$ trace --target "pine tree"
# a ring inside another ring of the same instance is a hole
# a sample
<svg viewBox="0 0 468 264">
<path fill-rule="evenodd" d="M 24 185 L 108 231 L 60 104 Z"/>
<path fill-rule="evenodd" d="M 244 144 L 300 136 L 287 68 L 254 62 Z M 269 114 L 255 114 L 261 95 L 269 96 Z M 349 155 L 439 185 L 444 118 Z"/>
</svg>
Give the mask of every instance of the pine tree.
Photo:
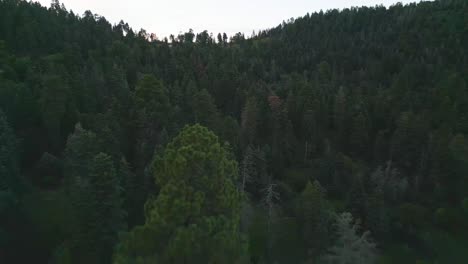
<svg viewBox="0 0 468 264">
<path fill-rule="evenodd" d="M 328 246 L 331 235 L 329 232 L 329 227 L 330 219 L 325 197 L 325 191 L 318 181 L 314 181 L 313 183 L 308 182 L 299 199 L 298 210 L 298 215 L 302 233 L 303 242 L 307 251 L 307 259 L 313 260 L 319 256 L 323 250 L 325 250 Z"/>
<path fill-rule="evenodd" d="M 254 150 L 251 146 L 247 146 L 243 159 L 241 163 L 241 168 L 240 172 L 241 180 L 241 188 L 242 192 L 245 192 L 246 186 L 249 182 L 251 182 L 253 178 L 256 174 L 255 160 L 255 156 Z"/>
<path fill-rule="evenodd" d="M 349 136 L 349 142 L 350 152 L 358 157 L 365 158 L 366 154 L 369 144 L 369 127 L 367 119 L 361 110 L 353 119 L 352 126 L 352 130 Z"/>
<path fill-rule="evenodd" d="M 467 186 L 468 188 L 468 142 L 465 137 L 465 136 L 461 134 L 456 134 L 451 140 L 449 147 L 449 160 L 448 164 L 450 164 L 443 178 L 440 179 L 441 186 L 446 193 L 446 197 L 450 201 L 455 203 L 461 200 L 468 195 Z"/>
<path fill-rule="evenodd" d="M 147 201 L 145 206 L 146 218 L 145 225 L 137 227 L 123 237 L 115 255 L 115 263 L 130 263 L 136 260 L 158 263 L 238 263 L 244 255 L 239 229 L 240 213 L 240 195 L 235 185 L 238 172 L 236 163 L 219 142 L 217 137 L 207 129 L 199 125 L 194 125 L 183 129 L 167 146 L 163 155 L 157 157 L 154 161 L 154 174 L 157 185 L 161 188 L 157 197 Z"/>
<path fill-rule="evenodd" d="M 62 143 L 62 122 L 66 112 L 68 92 L 68 85 L 64 82 L 63 78 L 57 75 L 45 75 L 42 81 L 44 87 L 41 92 L 40 102 L 42 118 L 44 124 L 47 131 L 52 150 L 57 151 Z"/>
<path fill-rule="evenodd" d="M 387 160 L 388 160 L 389 150 L 389 143 L 387 137 L 388 131 L 383 130 L 379 130 L 375 138 L 373 153 L 373 160 L 376 162 L 383 162 Z"/>
<path fill-rule="evenodd" d="M 193 111 L 195 118 L 195 122 L 207 127 L 212 130 L 217 131 L 219 123 L 219 114 L 215 104 L 213 98 L 209 92 L 205 88 L 197 93 L 193 99 Z"/>
<path fill-rule="evenodd" d="M 131 160 L 135 168 L 137 189 L 141 190 L 136 199 L 137 202 L 136 207 L 141 209 L 146 200 L 151 188 L 151 178 L 145 173 L 154 155 L 155 147 L 161 143 L 161 133 L 164 128 L 168 126 L 172 112 L 167 90 L 161 81 L 150 75 L 144 75 L 138 82 L 133 98 L 135 111 L 134 115 L 135 121 L 135 141 L 133 145 L 133 160 Z M 142 213 L 136 218 L 142 218 Z"/>
<path fill-rule="evenodd" d="M 123 104 L 125 104 L 130 96 L 130 92 L 125 74 L 122 68 L 115 65 L 114 65 L 107 79 L 107 84 L 110 90 L 110 93 L 116 98 Z"/>
<path fill-rule="evenodd" d="M 167 125 L 168 117 L 168 113 L 170 113 L 170 103 L 167 90 L 161 81 L 150 75 L 144 75 L 139 81 L 135 90 L 134 100 L 136 111 L 136 116 L 138 124 L 141 127 L 149 126 L 148 121 L 152 121 L 156 127 L 162 128 Z"/>
<path fill-rule="evenodd" d="M 270 107 L 271 113 L 271 138 L 273 169 L 278 175 L 284 168 L 288 161 L 289 162 L 292 155 L 292 151 L 294 142 L 294 136 L 292 132 L 292 125 L 288 117 L 288 113 L 283 101 L 280 97 L 275 95 L 268 96 L 268 102 Z"/>
<path fill-rule="evenodd" d="M 68 137 L 65 153 L 64 165 L 65 179 L 65 183 L 66 187 L 70 193 L 75 191 L 74 185 L 85 185 L 87 181 L 86 177 L 89 175 L 89 171 L 91 159 L 98 153 L 99 149 L 98 139 L 95 134 L 82 128 L 81 124 L 76 124 L 74 133 Z"/>
<path fill-rule="evenodd" d="M 352 214 L 361 219 L 366 215 L 366 208 L 367 194 L 365 190 L 364 183 L 361 175 L 353 175 L 353 181 L 350 188 L 347 199 L 347 207 L 352 213 Z"/>
<path fill-rule="evenodd" d="M 408 187 L 408 183 L 407 178 L 401 176 L 398 170 L 393 167 L 392 161 L 388 161 L 385 168 L 379 167 L 372 173 L 370 179 L 373 186 L 374 190 L 381 191 L 387 201 L 394 202 L 398 202 L 402 200 L 406 194 Z"/>
<path fill-rule="evenodd" d="M 240 130 L 239 125 L 236 119 L 230 116 L 226 116 L 220 119 L 220 124 L 221 124 L 218 130 L 218 135 L 221 140 L 228 142 L 233 150 L 234 153 L 238 153 L 239 145 L 239 132 Z"/>
<path fill-rule="evenodd" d="M 264 151 L 257 147 L 249 146 L 248 145 L 240 165 L 240 189 L 247 195 L 252 195 L 255 200 L 261 199 L 263 195 L 260 190 L 267 185 L 270 180 L 269 176 L 267 174 L 267 163 Z"/>
<path fill-rule="evenodd" d="M 397 128 L 394 132 L 391 144 L 391 159 L 397 163 L 399 168 L 410 170 L 417 168 L 417 163 L 412 161 L 417 161 L 421 155 L 421 151 L 423 148 L 427 134 L 424 134 L 427 125 L 424 116 L 418 116 L 411 112 L 403 112 L 397 122 Z"/>
<path fill-rule="evenodd" d="M 373 194 L 371 194 L 367 202 L 367 213 L 365 221 L 367 226 L 370 230 L 374 236 L 382 241 L 382 239 L 385 239 L 389 231 L 390 225 L 389 220 L 388 205 L 385 204 L 384 195 L 382 189 L 378 188 L 379 189 L 375 189 Z"/>
<path fill-rule="evenodd" d="M 3 253 L 7 255 L 7 251 L 13 249 L 10 245 L 12 240 L 16 235 L 17 229 L 10 223 L 17 221 L 12 213 L 15 208 L 19 207 L 18 200 L 20 197 L 20 191 L 21 183 L 19 178 L 18 147 L 18 142 L 12 130 L 9 126 L 3 113 L 0 109 L 0 248 L 4 249 Z M 0 260 L 5 257 L 0 256 Z"/>
<path fill-rule="evenodd" d="M 3 112 L 0 109 L 0 192 L 7 191 L 18 192 L 20 187 L 19 174 L 19 165 L 18 146 L 18 142 L 12 130 L 9 125 Z"/>
<path fill-rule="evenodd" d="M 277 204 L 280 200 L 280 195 L 277 190 L 277 184 L 271 183 L 271 177 L 270 175 L 269 183 L 263 191 L 264 195 L 262 201 L 267 210 L 267 258 L 270 262 L 272 259 L 272 251 L 275 237 L 274 236 L 273 227 L 273 223 L 276 217 L 277 209 Z"/>
<path fill-rule="evenodd" d="M 85 130 L 78 124 L 74 132 L 68 139 L 65 154 L 65 178 L 66 188 L 74 210 L 74 217 L 77 221 L 77 226 L 73 229 L 71 248 L 73 259 L 78 263 L 82 262 L 93 263 L 109 263 L 113 246 L 116 240 L 118 230 L 124 229 L 124 213 L 122 208 L 121 185 L 111 157 L 107 154 L 99 153 L 101 147 L 98 139 L 94 133 Z"/>
<path fill-rule="evenodd" d="M 110 263 L 113 248 L 116 241 L 118 232 L 124 230 L 124 212 L 122 208 L 121 185 L 114 167 L 112 159 L 109 155 L 102 153 L 98 153 L 93 159 L 90 170 L 89 189 L 90 200 L 92 201 L 90 214 L 90 220 L 87 231 L 92 239 L 88 245 L 90 250 L 95 251 L 98 256 L 98 263 Z"/>
<path fill-rule="evenodd" d="M 242 111 L 241 118 L 241 133 L 242 143 L 244 147 L 250 144 L 253 144 L 256 139 L 256 133 L 258 125 L 258 107 L 255 98 L 251 97 L 247 101 Z"/>
<path fill-rule="evenodd" d="M 340 149 L 344 149 L 346 147 L 345 145 L 347 133 L 347 122 L 348 112 L 347 99 L 344 88 L 340 87 L 335 97 L 334 106 L 334 117 L 333 119 L 334 123 L 334 127 L 336 131 L 336 137 L 337 143 Z"/>
<path fill-rule="evenodd" d="M 186 80 L 188 78 L 187 82 L 185 85 L 183 95 L 183 102 L 182 106 L 186 115 L 187 115 L 187 121 L 194 121 L 195 117 L 193 112 L 194 106 L 195 101 L 194 100 L 199 91 L 199 89 L 196 84 L 194 80 L 189 77 L 185 77 Z"/>
<path fill-rule="evenodd" d="M 369 231 L 365 231 L 362 235 L 359 235 L 359 231 L 360 227 L 357 223 L 353 223 L 353 216 L 349 213 L 345 212 L 338 216 L 337 217 L 336 222 L 338 238 L 334 246 L 329 249 L 330 253 L 323 258 L 325 263 L 348 264 L 353 264 L 358 263 L 367 264 L 376 263 L 377 256 L 376 253 L 376 246 L 372 241 Z"/>
<path fill-rule="evenodd" d="M 93 201 L 91 194 L 90 177 L 92 161 L 93 157 L 98 153 L 98 147 L 96 135 L 93 133 L 83 129 L 80 124 L 76 124 L 74 133 L 69 136 L 65 152 L 64 170 L 65 178 L 65 186 L 70 202 L 73 207 L 73 216 L 77 223 L 73 230 L 70 244 L 71 250 L 71 254 L 76 262 L 84 261 L 94 263 L 98 263 L 98 253 L 92 249 L 91 244 L 95 238 L 89 231 L 89 226 L 92 222 Z"/>
<path fill-rule="evenodd" d="M 134 173 L 131 171 L 130 166 L 126 160 L 123 157 L 120 161 L 118 172 L 120 177 L 118 177 L 122 187 L 121 198 L 122 196 L 122 205 L 126 213 L 127 211 L 127 222 L 129 227 L 133 226 L 137 223 L 138 219 L 135 217 L 139 215 L 138 202 L 135 197 L 138 197 L 138 193 L 144 192 L 138 188 L 138 183 Z"/>
</svg>

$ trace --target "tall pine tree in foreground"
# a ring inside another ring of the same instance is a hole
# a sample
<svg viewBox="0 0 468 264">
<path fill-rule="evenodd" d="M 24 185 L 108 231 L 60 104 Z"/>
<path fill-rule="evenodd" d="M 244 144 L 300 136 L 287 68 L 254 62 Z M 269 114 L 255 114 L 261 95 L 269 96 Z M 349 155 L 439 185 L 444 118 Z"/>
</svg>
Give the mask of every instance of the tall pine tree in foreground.
<svg viewBox="0 0 468 264">
<path fill-rule="evenodd" d="M 123 236 L 115 254 L 114 263 L 242 263 L 245 249 L 239 229 L 241 196 L 235 185 L 238 174 L 237 164 L 215 135 L 206 128 L 199 125 L 185 127 L 166 148 L 163 155 L 156 157 L 154 161 L 154 173 L 156 184 L 161 188 L 158 196 L 148 200 L 145 206 L 145 212 L 146 220 L 144 226 L 139 226 Z"/>
</svg>

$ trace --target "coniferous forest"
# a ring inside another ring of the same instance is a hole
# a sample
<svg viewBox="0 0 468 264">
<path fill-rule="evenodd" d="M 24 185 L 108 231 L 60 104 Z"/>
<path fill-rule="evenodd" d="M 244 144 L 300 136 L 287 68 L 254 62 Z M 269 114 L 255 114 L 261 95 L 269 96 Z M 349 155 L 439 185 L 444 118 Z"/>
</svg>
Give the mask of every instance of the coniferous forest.
<svg viewBox="0 0 468 264">
<path fill-rule="evenodd" d="M 364 7 L 311 13 L 248 36 L 189 32 L 159 39 L 143 30 L 134 30 L 125 22 L 114 24 L 90 11 L 77 15 L 55 0 L 48 9 L 36 3 L 19 0 L 0 0 L 0 263 L 94 264 L 271 263 L 468 263 L 468 61 L 468 0 L 440 0 L 403 5 Z"/>
</svg>

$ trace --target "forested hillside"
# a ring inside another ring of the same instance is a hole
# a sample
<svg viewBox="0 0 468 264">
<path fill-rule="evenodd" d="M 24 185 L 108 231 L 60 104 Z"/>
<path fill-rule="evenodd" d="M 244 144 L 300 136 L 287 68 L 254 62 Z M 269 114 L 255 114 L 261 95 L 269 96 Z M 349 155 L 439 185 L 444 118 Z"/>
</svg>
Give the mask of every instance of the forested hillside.
<svg viewBox="0 0 468 264">
<path fill-rule="evenodd" d="M 161 40 L 143 30 L 137 31 L 124 22 L 113 25 L 104 18 L 89 11 L 82 15 L 75 14 L 55 0 L 49 9 L 23 0 L 0 0 L 0 263 L 139 263 L 468 263 L 468 46 L 468 0 L 439 0 L 417 4 L 353 8 L 308 14 L 251 36 L 189 32 Z"/>
</svg>

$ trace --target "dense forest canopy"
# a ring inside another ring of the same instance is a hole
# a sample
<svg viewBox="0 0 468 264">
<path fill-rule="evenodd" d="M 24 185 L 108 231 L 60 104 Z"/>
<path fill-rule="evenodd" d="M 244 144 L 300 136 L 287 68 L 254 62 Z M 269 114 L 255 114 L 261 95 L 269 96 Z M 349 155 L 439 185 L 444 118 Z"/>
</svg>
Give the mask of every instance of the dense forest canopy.
<svg viewBox="0 0 468 264">
<path fill-rule="evenodd" d="M 47 9 L 36 3 L 19 0 L 0 0 L 0 263 L 375 263 L 468 263 L 468 149 L 468 2 L 464 0 L 440 0 L 403 5 L 364 7 L 311 13 L 251 36 L 186 32 L 160 41 L 143 30 L 137 32 L 124 22 L 112 25 L 103 17 L 88 11 L 81 16 L 69 11 L 56 0 Z"/>
</svg>

